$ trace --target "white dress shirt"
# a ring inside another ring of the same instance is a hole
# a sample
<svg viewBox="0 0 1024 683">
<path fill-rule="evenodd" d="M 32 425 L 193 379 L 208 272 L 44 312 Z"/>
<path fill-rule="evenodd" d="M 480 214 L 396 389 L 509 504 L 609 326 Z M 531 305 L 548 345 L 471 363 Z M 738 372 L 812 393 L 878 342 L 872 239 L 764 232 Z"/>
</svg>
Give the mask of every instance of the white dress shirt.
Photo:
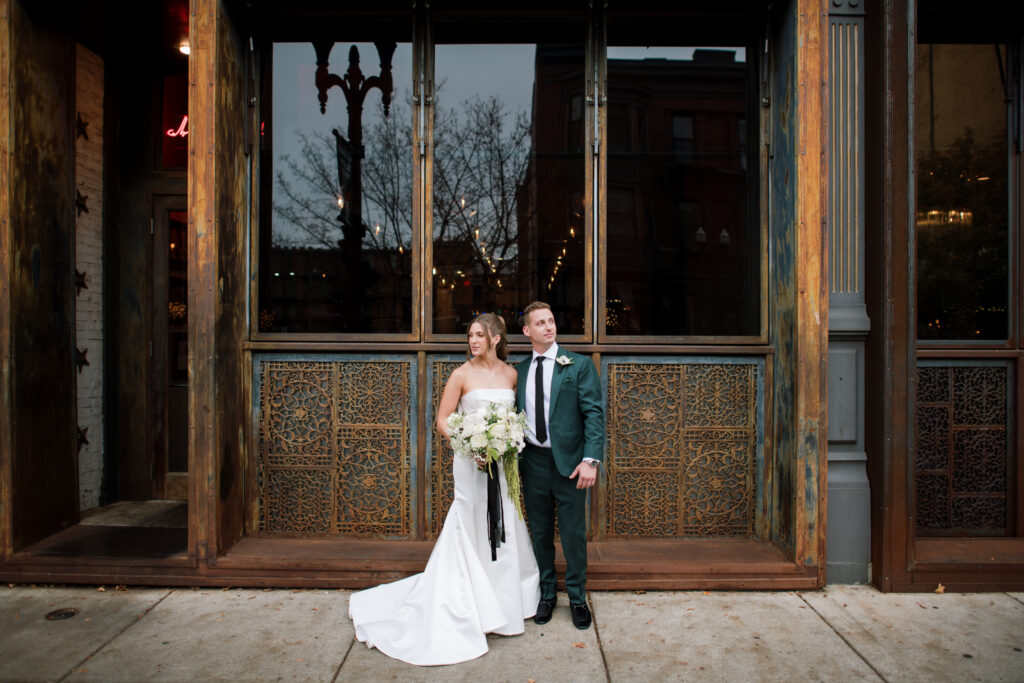
<svg viewBox="0 0 1024 683">
<path fill-rule="evenodd" d="M 550 393 L 552 380 L 555 367 L 558 348 L 557 343 L 553 343 L 543 354 L 538 354 L 534 349 L 531 359 L 531 364 L 526 379 L 526 384 L 524 390 L 524 400 L 527 417 L 528 432 L 526 438 L 528 442 L 534 445 L 546 448 L 551 448 L 550 401 Z M 536 360 L 539 355 L 543 355 L 545 359 L 543 363 L 544 399 L 543 413 L 546 417 L 547 437 L 543 443 L 538 443 L 536 437 L 536 399 L 535 379 L 536 371 Z"/>
</svg>

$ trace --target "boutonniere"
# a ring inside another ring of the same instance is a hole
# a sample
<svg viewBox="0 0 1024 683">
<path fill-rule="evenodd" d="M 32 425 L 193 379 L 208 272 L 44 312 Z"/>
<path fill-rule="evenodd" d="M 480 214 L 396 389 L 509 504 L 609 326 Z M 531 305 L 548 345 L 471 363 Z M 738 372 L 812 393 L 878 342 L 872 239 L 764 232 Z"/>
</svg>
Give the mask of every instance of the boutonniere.
<svg viewBox="0 0 1024 683">
<path fill-rule="evenodd" d="M 571 365 L 574 363 L 573 359 L 566 355 L 562 355 L 555 358 L 556 362 L 560 365 L 565 366 Z"/>
</svg>

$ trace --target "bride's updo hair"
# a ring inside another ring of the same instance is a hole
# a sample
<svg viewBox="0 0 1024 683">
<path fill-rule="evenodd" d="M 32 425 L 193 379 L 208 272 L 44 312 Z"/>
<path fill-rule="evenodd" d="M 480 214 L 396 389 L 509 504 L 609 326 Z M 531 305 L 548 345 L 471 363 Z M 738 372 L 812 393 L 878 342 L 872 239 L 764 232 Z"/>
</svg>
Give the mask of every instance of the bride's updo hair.
<svg viewBox="0 0 1024 683">
<path fill-rule="evenodd" d="M 470 330 L 473 324 L 480 324 L 488 340 L 489 345 L 492 337 L 496 336 L 500 336 L 499 342 L 495 348 L 496 357 L 504 362 L 507 358 L 507 347 L 506 324 L 503 318 L 493 313 L 485 313 L 476 317 L 469 326 Z M 472 356 L 471 352 L 467 348 L 467 358 Z"/>
</svg>

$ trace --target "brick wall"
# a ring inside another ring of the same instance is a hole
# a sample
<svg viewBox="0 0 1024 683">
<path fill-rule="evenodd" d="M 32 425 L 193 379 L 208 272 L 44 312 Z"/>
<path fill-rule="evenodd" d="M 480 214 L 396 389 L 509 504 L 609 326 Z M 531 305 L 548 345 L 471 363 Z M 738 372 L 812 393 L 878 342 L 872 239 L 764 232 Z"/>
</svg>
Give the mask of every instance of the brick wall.
<svg viewBox="0 0 1024 683">
<path fill-rule="evenodd" d="M 76 345 L 79 353 L 84 353 L 87 365 L 79 365 L 77 388 L 78 428 L 85 432 L 86 443 L 81 446 L 79 453 L 79 475 L 80 509 L 86 510 L 99 505 L 103 466 L 103 317 L 102 304 L 103 270 L 102 247 L 103 209 L 103 121 L 104 67 L 102 58 L 78 44 L 77 49 L 77 79 L 76 105 L 79 122 L 77 128 L 75 182 L 79 199 L 76 214 L 76 268 L 80 278 L 84 275 L 85 288 L 80 288 L 76 303 Z"/>
</svg>

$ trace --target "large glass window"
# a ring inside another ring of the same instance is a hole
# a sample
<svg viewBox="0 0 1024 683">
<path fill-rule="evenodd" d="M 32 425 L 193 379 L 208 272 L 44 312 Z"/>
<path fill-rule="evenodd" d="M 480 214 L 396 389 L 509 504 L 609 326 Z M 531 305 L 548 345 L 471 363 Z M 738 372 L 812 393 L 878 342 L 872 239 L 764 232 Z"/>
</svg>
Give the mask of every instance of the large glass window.
<svg viewBox="0 0 1024 683">
<path fill-rule="evenodd" d="M 757 335 L 760 331 L 760 246 L 756 183 L 746 141 L 756 138 L 748 130 L 757 82 L 750 77 L 745 48 L 641 47 L 613 46 L 607 49 L 607 216 L 605 325 L 608 335 L 665 336 L 720 335 Z"/>
<path fill-rule="evenodd" d="M 435 88 L 433 194 L 432 330 L 436 334 L 463 334 L 472 318 L 485 310 L 501 314 L 514 332 L 521 309 L 534 298 L 550 302 L 562 334 L 583 334 L 585 313 L 584 149 L 584 28 L 577 28 L 581 43 L 475 44 L 438 44 L 435 49 Z M 575 33 L 570 25 L 561 33 L 569 38 Z"/>
<path fill-rule="evenodd" d="M 919 340 L 1006 340 L 1009 328 L 1009 273 L 1007 113 L 1006 45 L 920 44 L 916 45 L 915 138 L 917 165 L 916 242 L 917 264 L 917 334 Z"/>
<path fill-rule="evenodd" d="M 318 47 L 329 59 L 329 72 L 340 76 L 328 89 L 317 91 L 317 51 L 311 43 L 273 43 L 269 112 L 265 111 L 262 128 L 262 201 L 260 243 L 259 331 L 265 332 L 334 333 L 408 333 L 412 331 L 412 221 L 411 44 L 388 42 L 344 42 Z"/>
</svg>

